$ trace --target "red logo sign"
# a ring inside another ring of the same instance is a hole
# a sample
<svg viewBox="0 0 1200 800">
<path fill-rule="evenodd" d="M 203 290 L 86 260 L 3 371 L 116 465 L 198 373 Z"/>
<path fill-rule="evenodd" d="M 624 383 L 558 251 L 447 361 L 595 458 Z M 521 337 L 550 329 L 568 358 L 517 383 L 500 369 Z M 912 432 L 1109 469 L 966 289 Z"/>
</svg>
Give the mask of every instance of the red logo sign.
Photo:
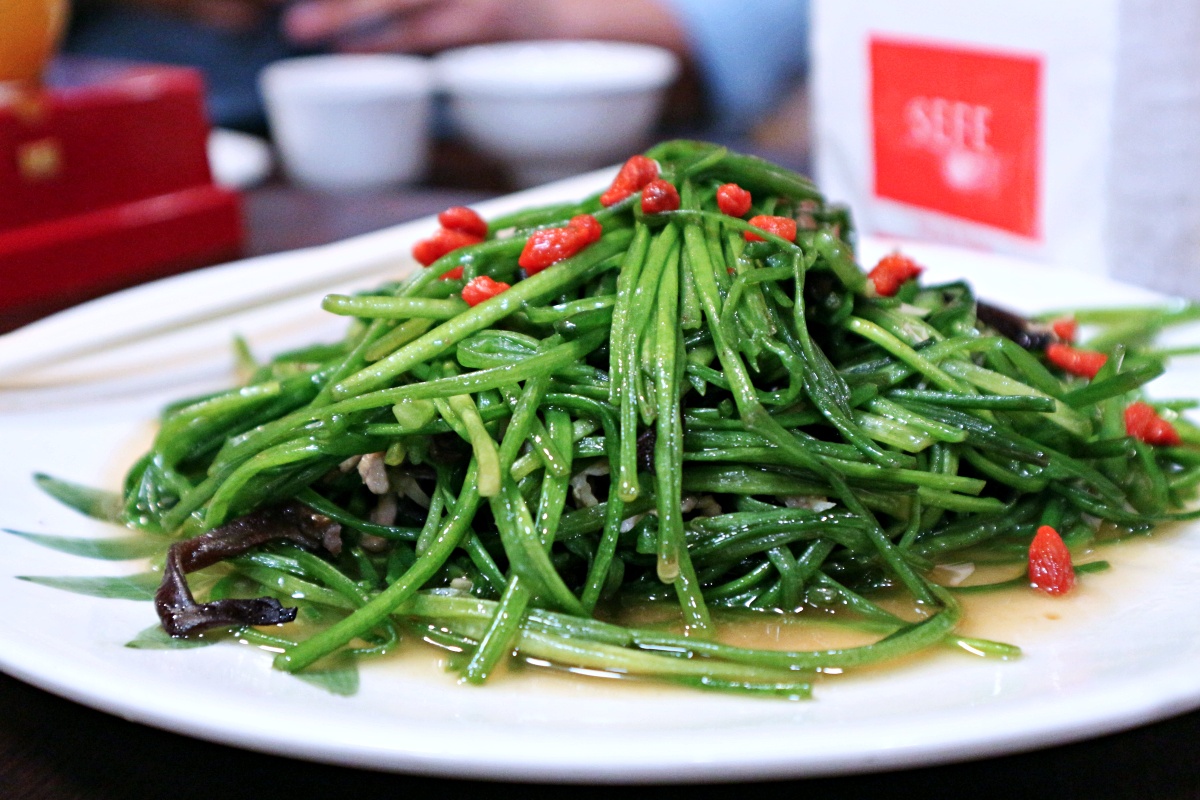
<svg viewBox="0 0 1200 800">
<path fill-rule="evenodd" d="M 1041 61 L 1037 58 L 957 47 L 948 47 L 873 38 L 870 45 L 876 196 L 930 209 L 1036 239 L 1041 233 L 1039 198 L 1040 160 Z"/>
</svg>

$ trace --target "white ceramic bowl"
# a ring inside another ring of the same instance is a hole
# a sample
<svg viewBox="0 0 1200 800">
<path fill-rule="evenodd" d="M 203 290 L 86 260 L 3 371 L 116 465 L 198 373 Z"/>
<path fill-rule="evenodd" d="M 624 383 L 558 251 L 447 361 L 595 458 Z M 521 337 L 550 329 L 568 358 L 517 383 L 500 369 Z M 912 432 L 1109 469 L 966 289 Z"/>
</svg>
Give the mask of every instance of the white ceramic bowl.
<svg viewBox="0 0 1200 800">
<path fill-rule="evenodd" d="M 677 56 L 663 48 L 627 43 L 592 41 L 535 41 L 481 45 L 445 51 L 434 59 L 438 86 L 448 95 L 451 120 L 457 133 L 480 150 L 507 163 L 522 186 L 534 185 L 624 159 L 644 146 L 658 118 L 666 89 L 680 72 Z"/>
<path fill-rule="evenodd" d="M 434 85 L 432 68 L 427 59 L 400 55 L 322 55 L 280 60 L 264 68 L 259 80 L 274 138 L 286 172 L 295 181 L 315 188 L 333 190 L 371 189 L 411 182 L 421 178 L 427 167 Z"/>
</svg>

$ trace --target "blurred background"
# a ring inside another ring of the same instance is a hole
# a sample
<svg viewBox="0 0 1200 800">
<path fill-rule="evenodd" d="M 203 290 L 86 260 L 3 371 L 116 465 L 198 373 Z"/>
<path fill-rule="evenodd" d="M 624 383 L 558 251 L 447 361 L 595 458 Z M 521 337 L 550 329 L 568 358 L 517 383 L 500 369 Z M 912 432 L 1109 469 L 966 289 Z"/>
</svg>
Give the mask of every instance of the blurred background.
<svg viewBox="0 0 1200 800">
<path fill-rule="evenodd" d="M 0 271 L 12 289 L 0 301 L 0 331 L 91 297 L 196 266 L 329 242 L 507 192 L 616 163 L 663 137 L 711 138 L 806 170 L 811 160 L 806 103 L 810 9 L 803 0 L 612 0 L 180 0 L 6 0 L 0 7 L 0 184 L 12 188 L 0 194 Z"/>
<path fill-rule="evenodd" d="M 448 201 L 469 202 L 616 163 L 658 139 L 683 136 L 713 140 L 813 175 L 829 197 L 852 207 L 860 234 L 946 243 L 1115 278 L 1193 297 L 1200 260 L 1200 181 L 1200 5 L 1190 0 L 1003 0 L 963 4 L 940 0 L 318 0 L 7 0 L 0 9 L 0 147 L 8 153 L 0 178 L 14 189 L 0 194 L 0 269 L 22 282 L 4 302 L 7 328 L 33 316 L 133 282 L 203 264 L 334 240 L 437 211 Z"/>
<path fill-rule="evenodd" d="M 63 48 L 65 53 L 197 66 L 208 83 L 208 109 L 214 125 L 260 134 L 270 130 L 256 77 L 266 65 L 284 58 L 317 53 L 405 53 L 429 55 L 468 45 L 519 40 L 614 40 L 659 46 L 676 55 L 682 66 L 662 110 L 659 133 L 745 139 L 801 158 L 807 151 L 804 81 L 807 70 L 809 5 L 805 0 L 756 0 L 750 3 L 715 0 L 617 0 L 600 4 L 587 0 L 187 0 L 76 0 Z M 440 158 L 427 180 L 441 184 L 478 184 L 505 188 L 503 170 L 481 171 L 456 164 L 465 154 L 455 149 L 452 158 Z M 437 131 L 443 142 L 454 138 L 454 128 L 442 117 Z"/>
</svg>

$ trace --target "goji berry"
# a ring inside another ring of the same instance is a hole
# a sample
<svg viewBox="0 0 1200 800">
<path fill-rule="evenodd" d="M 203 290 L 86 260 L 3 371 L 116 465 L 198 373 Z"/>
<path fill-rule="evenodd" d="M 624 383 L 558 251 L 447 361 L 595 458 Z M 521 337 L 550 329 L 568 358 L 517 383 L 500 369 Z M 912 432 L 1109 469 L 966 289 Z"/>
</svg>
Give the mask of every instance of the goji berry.
<svg viewBox="0 0 1200 800">
<path fill-rule="evenodd" d="M 663 212 L 677 210 L 680 206 L 680 196 L 675 186 L 665 180 L 655 179 L 647 184 L 642 190 L 641 207 L 643 212 L 647 214 L 655 214 Z"/>
<path fill-rule="evenodd" d="M 482 238 L 486 238 L 488 231 L 487 222 L 476 212 L 468 207 L 460 206 L 452 206 L 440 213 L 437 218 L 442 228 L 461 232 Z"/>
<path fill-rule="evenodd" d="M 593 216 L 584 214 L 573 217 L 565 227 L 536 230 L 530 235 L 518 260 L 519 265 L 531 276 L 555 263 L 574 255 L 600 238 L 602 231 L 600 224 Z"/>
<path fill-rule="evenodd" d="M 641 155 L 634 155 L 623 164 L 609 188 L 600 197 L 600 203 L 606 207 L 611 206 L 625 199 L 644 187 L 659 176 L 659 168 L 656 162 Z"/>
<path fill-rule="evenodd" d="M 874 285 L 878 295 L 885 297 L 893 297 L 905 282 L 918 276 L 923 272 L 923 268 L 911 259 L 897 252 L 893 252 L 883 257 L 871 271 L 868 276 Z"/>
<path fill-rule="evenodd" d="M 787 217 L 767 215 L 757 215 L 748 221 L 750 225 L 787 240 L 794 241 L 797 233 L 797 224 L 795 220 Z M 744 237 L 746 241 L 764 241 L 763 237 L 757 235 L 749 231 L 744 231 Z"/>
<path fill-rule="evenodd" d="M 430 265 L 446 254 L 462 247 L 480 243 L 484 239 L 461 231 L 439 228 L 431 237 L 417 242 L 412 249 L 413 258 L 425 267 Z"/>
<path fill-rule="evenodd" d="M 722 213 L 735 217 L 743 217 L 750 210 L 752 203 L 752 197 L 750 192 L 735 183 L 726 183 L 717 188 L 716 197 L 718 208 Z"/>
<path fill-rule="evenodd" d="M 1174 446 L 1181 444 L 1181 439 L 1177 431 L 1171 423 L 1163 419 L 1151 405 L 1141 401 L 1135 401 L 1126 408 L 1124 414 L 1124 421 L 1127 434 L 1147 444 L 1159 446 Z"/>
<path fill-rule="evenodd" d="M 1075 576 L 1070 553 L 1058 532 L 1052 526 L 1042 525 L 1037 531 L 1030 545 L 1028 556 L 1028 576 L 1032 587 L 1051 595 L 1061 595 L 1071 590 L 1075 582 Z"/>
<path fill-rule="evenodd" d="M 1065 317 L 1053 321 L 1051 325 L 1052 332 L 1062 341 L 1069 344 L 1074 342 L 1077 334 L 1078 323 L 1073 317 Z"/>
<path fill-rule="evenodd" d="M 464 287 L 461 294 L 463 300 L 473 307 L 511 288 L 509 284 L 502 282 L 498 282 L 487 276 L 477 276 L 467 283 Z"/>
<path fill-rule="evenodd" d="M 1079 349 L 1060 343 L 1051 343 L 1044 348 L 1047 359 L 1054 365 L 1067 372 L 1080 377 L 1093 378 L 1107 361 L 1107 355 L 1099 352 Z"/>
<path fill-rule="evenodd" d="M 592 215 L 588 214 L 579 214 L 569 220 L 567 227 L 576 231 L 582 236 L 585 245 L 593 243 L 601 238 L 603 231 L 602 227 L 598 220 Z"/>
</svg>

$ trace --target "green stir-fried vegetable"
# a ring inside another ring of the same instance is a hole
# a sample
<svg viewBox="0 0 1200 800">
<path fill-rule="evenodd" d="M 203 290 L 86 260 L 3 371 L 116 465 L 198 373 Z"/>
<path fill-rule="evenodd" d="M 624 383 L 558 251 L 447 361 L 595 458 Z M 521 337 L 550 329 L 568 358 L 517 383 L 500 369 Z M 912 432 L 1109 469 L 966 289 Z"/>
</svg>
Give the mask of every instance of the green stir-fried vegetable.
<svg viewBox="0 0 1200 800">
<path fill-rule="evenodd" d="M 406 640 L 428 639 L 462 653 L 453 663 L 468 681 L 483 681 L 514 653 L 567 666 L 644 675 L 694 685 L 804 697 L 814 671 L 854 668 L 956 641 L 956 588 L 936 584 L 934 565 L 954 561 L 1006 562 L 1022 575 L 1036 530 L 1050 525 L 1078 555 L 1099 535 L 1143 530 L 1180 517 L 1200 478 L 1199 438 L 1174 405 L 1149 406 L 1133 432 L 1128 410 L 1163 364 L 1142 332 L 1194 314 L 1148 310 L 1114 320 L 1123 339 L 1101 334 L 1099 351 L 1074 347 L 1049 329 L 980 305 L 966 284 L 921 285 L 911 264 L 896 260 L 867 276 L 854 261 L 850 220 L 802 177 L 752 157 L 696 142 L 668 142 L 646 153 L 667 186 L 643 209 L 644 179 L 616 193 L 488 221 L 487 234 L 440 231 L 419 251 L 437 259 L 410 279 L 358 295 L 326 297 L 326 310 L 354 318 L 344 341 L 277 356 L 236 389 L 167 408 L 157 440 L 127 476 L 121 519 L 129 526 L 194 542 L 172 552 L 158 607 L 172 633 L 283 620 L 280 600 L 314 623 L 269 636 L 279 669 L 299 672 L 333 655 L 379 656 Z M 777 652 L 722 645 L 719 627 L 733 613 L 836 609 L 876 638 L 863 646 L 808 652 Z M 218 579 L 200 598 L 222 613 L 186 628 L 190 596 L 181 575 L 217 562 Z M 678 627 L 618 625 L 621 607 L 673 603 Z M 750 192 L 751 210 L 733 214 L 718 190 L 729 183 Z M 908 598 L 911 615 L 884 610 L 879 595 Z M 251 611 L 221 601 L 266 593 L 270 597 Z M 548 242 L 550 257 L 528 262 L 531 236 Z M 1014 648 L 972 641 L 974 650 L 1007 656 Z"/>
</svg>

